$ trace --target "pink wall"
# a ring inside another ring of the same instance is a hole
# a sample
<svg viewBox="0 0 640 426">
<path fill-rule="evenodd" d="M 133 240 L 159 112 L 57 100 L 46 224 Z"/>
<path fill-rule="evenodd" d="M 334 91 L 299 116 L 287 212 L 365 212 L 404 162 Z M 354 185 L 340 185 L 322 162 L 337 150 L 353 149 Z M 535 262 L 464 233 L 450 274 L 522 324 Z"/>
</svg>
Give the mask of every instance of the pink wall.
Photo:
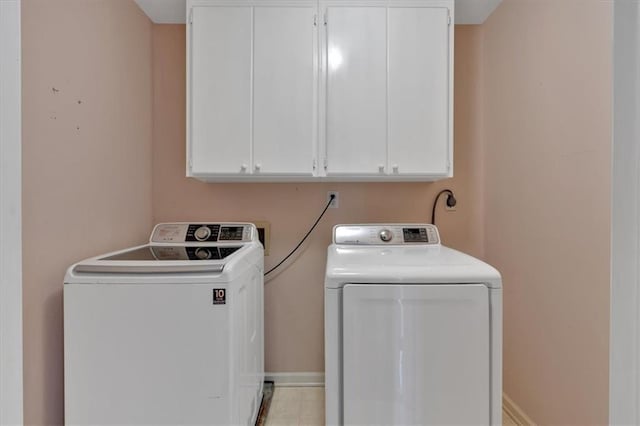
<svg viewBox="0 0 640 426">
<path fill-rule="evenodd" d="M 477 143 L 474 114 L 478 105 L 479 79 L 479 58 L 474 48 L 477 43 L 477 27 L 456 28 L 455 178 L 433 184 L 207 184 L 185 178 L 185 26 L 155 25 L 153 30 L 154 94 L 153 171 L 153 213 L 155 222 L 181 220 L 185 221 L 224 220 L 254 221 L 265 220 L 271 223 L 272 244 L 270 256 L 265 259 L 267 269 L 281 259 L 302 237 L 324 206 L 328 189 L 340 191 L 340 209 L 329 211 L 294 263 L 265 284 L 266 370 L 270 372 L 323 372 L 323 286 L 326 250 L 334 223 L 392 221 L 430 221 L 430 205 L 436 192 L 443 187 L 454 188 L 459 201 L 457 212 L 445 212 L 441 206 L 438 217 L 443 239 L 449 245 L 477 255 L 482 255 L 481 181 L 481 150 Z"/>
<path fill-rule="evenodd" d="M 62 287 L 66 267 L 82 258 L 143 241 L 148 235 L 151 225 L 151 23 L 131 0 L 23 0 L 23 200 L 24 280 L 23 284 L 25 424 L 61 424 L 63 420 L 63 364 Z"/>
<path fill-rule="evenodd" d="M 483 26 L 485 185 L 485 258 L 502 272 L 504 281 L 504 390 L 539 424 L 608 424 L 609 254 L 610 219 L 611 83 L 611 2 L 596 0 L 505 0 Z"/>
</svg>

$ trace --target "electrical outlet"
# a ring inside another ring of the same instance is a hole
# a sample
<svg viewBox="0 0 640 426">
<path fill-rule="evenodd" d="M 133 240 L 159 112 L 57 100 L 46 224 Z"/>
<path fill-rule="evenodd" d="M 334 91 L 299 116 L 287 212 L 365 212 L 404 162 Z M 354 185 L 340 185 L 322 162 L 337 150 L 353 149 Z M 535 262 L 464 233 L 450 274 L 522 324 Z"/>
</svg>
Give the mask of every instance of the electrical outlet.
<svg viewBox="0 0 640 426">
<path fill-rule="evenodd" d="M 447 195 L 444 203 L 445 211 L 454 212 L 456 211 L 457 204 L 457 200 L 455 196 L 451 190 L 446 189 L 440 192 L 440 194 L 446 193 L 445 194 Z"/>
<path fill-rule="evenodd" d="M 339 208 L 339 192 L 335 191 L 329 191 L 327 194 L 327 202 L 329 202 L 332 194 L 333 195 L 335 196 L 329 207 L 330 208 Z"/>
</svg>

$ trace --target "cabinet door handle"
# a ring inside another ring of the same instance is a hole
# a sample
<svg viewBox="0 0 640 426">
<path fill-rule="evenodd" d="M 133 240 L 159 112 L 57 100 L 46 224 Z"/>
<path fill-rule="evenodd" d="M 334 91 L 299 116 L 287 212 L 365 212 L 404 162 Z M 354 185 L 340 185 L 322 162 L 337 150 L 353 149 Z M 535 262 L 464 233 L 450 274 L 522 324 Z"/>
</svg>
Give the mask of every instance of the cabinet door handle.
<svg viewBox="0 0 640 426">
<path fill-rule="evenodd" d="M 256 165 L 255 163 L 255 171 L 258 172 L 261 170 L 261 164 L 257 163 Z"/>
<path fill-rule="evenodd" d="M 247 165 L 246 164 L 242 164 L 240 168 L 241 170 L 241 172 L 246 172 L 247 169 Z"/>
<path fill-rule="evenodd" d="M 378 167 L 379 173 L 384 173 L 385 169 L 385 166 L 383 165 L 379 165 Z"/>
<path fill-rule="evenodd" d="M 391 167 L 393 168 L 393 172 L 397 174 L 399 171 L 399 166 L 396 164 L 395 164 Z"/>
</svg>

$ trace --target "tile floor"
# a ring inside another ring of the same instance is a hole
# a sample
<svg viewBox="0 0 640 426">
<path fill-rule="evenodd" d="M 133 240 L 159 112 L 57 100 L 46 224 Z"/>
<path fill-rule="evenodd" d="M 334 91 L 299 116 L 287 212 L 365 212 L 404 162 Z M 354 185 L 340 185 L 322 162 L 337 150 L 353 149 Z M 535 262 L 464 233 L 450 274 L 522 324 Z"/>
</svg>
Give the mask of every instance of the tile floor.
<svg viewBox="0 0 640 426">
<path fill-rule="evenodd" d="M 266 426 L 324 426 L 325 422 L 324 409 L 324 387 L 275 387 L 269 410 L 267 416 Z"/>
<path fill-rule="evenodd" d="M 266 426 L 324 426 L 325 422 L 324 409 L 324 387 L 275 387 L 273 396 L 267 416 Z M 512 420 L 507 413 L 503 411 L 503 425 L 518 425 Z"/>
</svg>

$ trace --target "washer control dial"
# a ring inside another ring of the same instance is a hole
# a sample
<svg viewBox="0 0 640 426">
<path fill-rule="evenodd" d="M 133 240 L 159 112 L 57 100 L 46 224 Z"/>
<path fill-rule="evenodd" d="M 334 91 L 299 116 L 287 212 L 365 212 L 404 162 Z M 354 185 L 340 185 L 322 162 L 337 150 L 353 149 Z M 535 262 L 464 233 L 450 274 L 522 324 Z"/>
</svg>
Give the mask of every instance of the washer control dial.
<svg viewBox="0 0 640 426">
<path fill-rule="evenodd" d="M 380 231 L 379 236 L 380 240 L 381 240 L 384 242 L 388 242 L 392 240 L 393 238 L 393 234 L 390 230 L 386 229 L 384 229 Z"/>
<path fill-rule="evenodd" d="M 205 226 L 200 226 L 194 233 L 194 235 L 197 241 L 206 241 L 211 235 L 211 230 L 209 227 Z"/>
</svg>

